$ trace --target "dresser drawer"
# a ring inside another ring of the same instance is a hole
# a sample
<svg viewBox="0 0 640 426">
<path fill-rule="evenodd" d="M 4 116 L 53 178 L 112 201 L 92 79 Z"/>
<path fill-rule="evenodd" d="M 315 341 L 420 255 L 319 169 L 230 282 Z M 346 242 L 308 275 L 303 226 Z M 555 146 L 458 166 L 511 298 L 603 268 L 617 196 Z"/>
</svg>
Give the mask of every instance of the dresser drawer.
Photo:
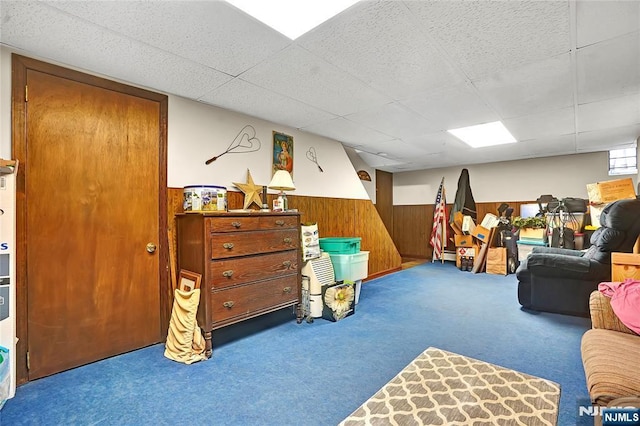
<svg viewBox="0 0 640 426">
<path fill-rule="evenodd" d="M 298 275 L 291 276 L 261 281 L 250 284 L 212 292 L 209 299 L 209 305 L 214 329 L 216 324 L 222 322 L 228 322 L 236 317 L 241 318 L 262 310 L 266 310 L 289 303 L 293 304 L 298 301 Z"/>
<path fill-rule="evenodd" d="M 298 227 L 298 216 L 272 216 L 252 217 L 239 216 L 235 217 L 211 217 L 207 218 L 207 228 L 209 233 L 224 232 L 250 231 L 257 230 L 280 229 L 293 229 Z"/>
<path fill-rule="evenodd" d="M 213 259 L 218 259 L 262 253 L 267 253 L 288 250 L 297 249 L 299 245 L 299 234 L 297 229 L 228 233 L 218 233 L 211 235 L 210 242 L 211 254 Z"/>
<path fill-rule="evenodd" d="M 259 229 L 291 229 L 298 228 L 298 216 L 266 216 L 259 218 Z"/>
<path fill-rule="evenodd" d="M 210 289 L 218 289 L 235 285 L 297 273 L 298 265 L 298 253 L 295 249 L 289 251 L 246 257 L 224 259 L 214 261 L 210 263 Z"/>
<path fill-rule="evenodd" d="M 227 232 L 250 231 L 260 229 L 260 217 L 217 217 L 215 218 L 207 218 L 207 229 L 209 233 L 220 232 Z"/>
</svg>

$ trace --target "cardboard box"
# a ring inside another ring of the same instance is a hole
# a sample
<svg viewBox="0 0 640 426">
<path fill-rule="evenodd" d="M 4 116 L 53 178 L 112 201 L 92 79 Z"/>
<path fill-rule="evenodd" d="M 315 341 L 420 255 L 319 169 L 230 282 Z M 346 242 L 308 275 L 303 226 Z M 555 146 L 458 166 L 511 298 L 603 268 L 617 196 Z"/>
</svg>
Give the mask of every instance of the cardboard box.
<svg viewBox="0 0 640 426">
<path fill-rule="evenodd" d="M 535 240 L 540 241 L 544 240 L 544 234 L 546 230 L 545 228 L 521 228 L 519 232 L 519 238 L 523 240 Z"/>
<path fill-rule="evenodd" d="M 474 230 L 472 234 L 474 237 L 483 242 L 488 242 L 490 235 L 490 229 L 486 228 L 485 227 L 481 225 L 477 225 Z"/>
<path fill-rule="evenodd" d="M 590 206 L 589 211 L 592 225 L 599 229 L 600 223 L 599 219 L 603 209 L 608 203 L 622 199 L 636 199 L 635 189 L 631 178 L 620 179 L 600 182 L 591 184 L 587 184 L 588 197 Z"/>
<path fill-rule="evenodd" d="M 468 235 L 455 235 L 455 244 L 456 248 L 461 247 L 473 247 L 474 244 L 472 236 Z"/>
<path fill-rule="evenodd" d="M 482 226 L 487 229 L 489 229 L 495 227 L 499 224 L 499 219 L 496 215 L 489 213 L 487 213 L 480 224 Z"/>
<path fill-rule="evenodd" d="M 467 215 L 468 216 L 464 216 L 462 226 L 462 230 L 464 234 L 468 235 L 472 234 L 472 233 L 476 226 L 474 221 L 472 217 Z"/>
<path fill-rule="evenodd" d="M 622 179 L 599 182 L 592 184 L 587 184 L 588 197 L 590 204 L 607 204 L 614 201 L 622 199 L 632 199 L 636 198 L 635 189 L 631 178 Z"/>
<path fill-rule="evenodd" d="M 475 247 L 457 247 L 456 250 L 456 267 L 460 269 L 461 263 L 461 259 L 463 256 L 470 257 L 475 257 L 475 251 L 476 253 Z"/>
</svg>

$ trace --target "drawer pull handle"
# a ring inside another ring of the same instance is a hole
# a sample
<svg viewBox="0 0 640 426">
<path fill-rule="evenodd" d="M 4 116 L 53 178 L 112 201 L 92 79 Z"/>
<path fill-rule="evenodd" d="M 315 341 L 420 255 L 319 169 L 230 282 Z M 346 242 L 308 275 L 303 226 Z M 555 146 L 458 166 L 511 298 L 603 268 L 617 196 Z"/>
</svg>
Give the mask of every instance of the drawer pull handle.
<svg viewBox="0 0 640 426">
<path fill-rule="evenodd" d="M 283 287 L 283 292 L 289 294 L 292 292 L 292 287 L 287 286 L 289 287 Z"/>
<path fill-rule="evenodd" d="M 235 228 L 239 228 L 241 227 L 241 223 L 236 221 L 232 222 L 231 225 Z"/>
<path fill-rule="evenodd" d="M 232 277 L 233 273 L 233 270 L 227 270 L 222 273 L 223 276 L 228 278 Z"/>
<path fill-rule="evenodd" d="M 227 308 L 232 308 L 234 305 L 234 301 L 225 301 L 224 303 L 223 301 L 223 306 Z"/>
<path fill-rule="evenodd" d="M 234 246 L 234 244 L 232 243 L 224 243 L 223 246 L 225 249 L 232 249 Z"/>
<path fill-rule="evenodd" d="M 288 237 L 284 238 L 284 243 L 289 244 L 292 242 L 292 239 Z"/>
<path fill-rule="evenodd" d="M 284 226 L 285 222 L 284 220 L 276 220 L 275 224 L 279 226 Z"/>
<path fill-rule="evenodd" d="M 285 268 L 290 268 L 292 263 L 291 261 L 287 260 L 282 262 L 283 266 L 287 267 Z"/>
</svg>

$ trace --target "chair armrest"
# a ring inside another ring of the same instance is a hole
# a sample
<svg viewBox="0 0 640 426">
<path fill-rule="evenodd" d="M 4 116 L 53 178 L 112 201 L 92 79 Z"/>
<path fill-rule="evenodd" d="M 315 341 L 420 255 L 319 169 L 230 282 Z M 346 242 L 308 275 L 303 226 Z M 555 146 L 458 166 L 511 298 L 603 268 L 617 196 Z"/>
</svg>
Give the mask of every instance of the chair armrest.
<svg viewBox="0 0 640 426">
<path fill-rule="evenodd" d="M 610 298 L 604 295 L 598 290 L 591 292 L 589 304 L 592 328 L 597 329 L 606 329 L 636 335 L 636 334 L 622 323 L 616 315 L 613 310 L 610 303 Z"/>
<path fill-rule="evenodd" d="M 580 256 L 547 253 L 533 252 L 526 259 L 528 269 L 532 275 L 592 281 L 598 281 L 601 274 L 596 265 L 591 266 L 591 260 Z"/>
</svg>

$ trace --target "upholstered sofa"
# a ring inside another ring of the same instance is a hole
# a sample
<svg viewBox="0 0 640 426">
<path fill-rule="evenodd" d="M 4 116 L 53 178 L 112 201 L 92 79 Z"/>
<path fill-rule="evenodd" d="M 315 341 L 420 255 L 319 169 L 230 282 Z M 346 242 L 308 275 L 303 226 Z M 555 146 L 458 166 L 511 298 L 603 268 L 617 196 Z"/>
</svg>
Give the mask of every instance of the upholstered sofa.
<svg viewBox="0 0 640 426">
<path fill-rule="evenodd" d="M 592 326 L 583 336 L 581 344 L 581 352 L 588 390 L 592 403 L 597 406 L 638 406 L 640 402 L 640 336 L 628 328 L 620 321 L 611 308 L 610 299 L 598 291 L 591 292 L 589 303 Z"/>
</svg>

